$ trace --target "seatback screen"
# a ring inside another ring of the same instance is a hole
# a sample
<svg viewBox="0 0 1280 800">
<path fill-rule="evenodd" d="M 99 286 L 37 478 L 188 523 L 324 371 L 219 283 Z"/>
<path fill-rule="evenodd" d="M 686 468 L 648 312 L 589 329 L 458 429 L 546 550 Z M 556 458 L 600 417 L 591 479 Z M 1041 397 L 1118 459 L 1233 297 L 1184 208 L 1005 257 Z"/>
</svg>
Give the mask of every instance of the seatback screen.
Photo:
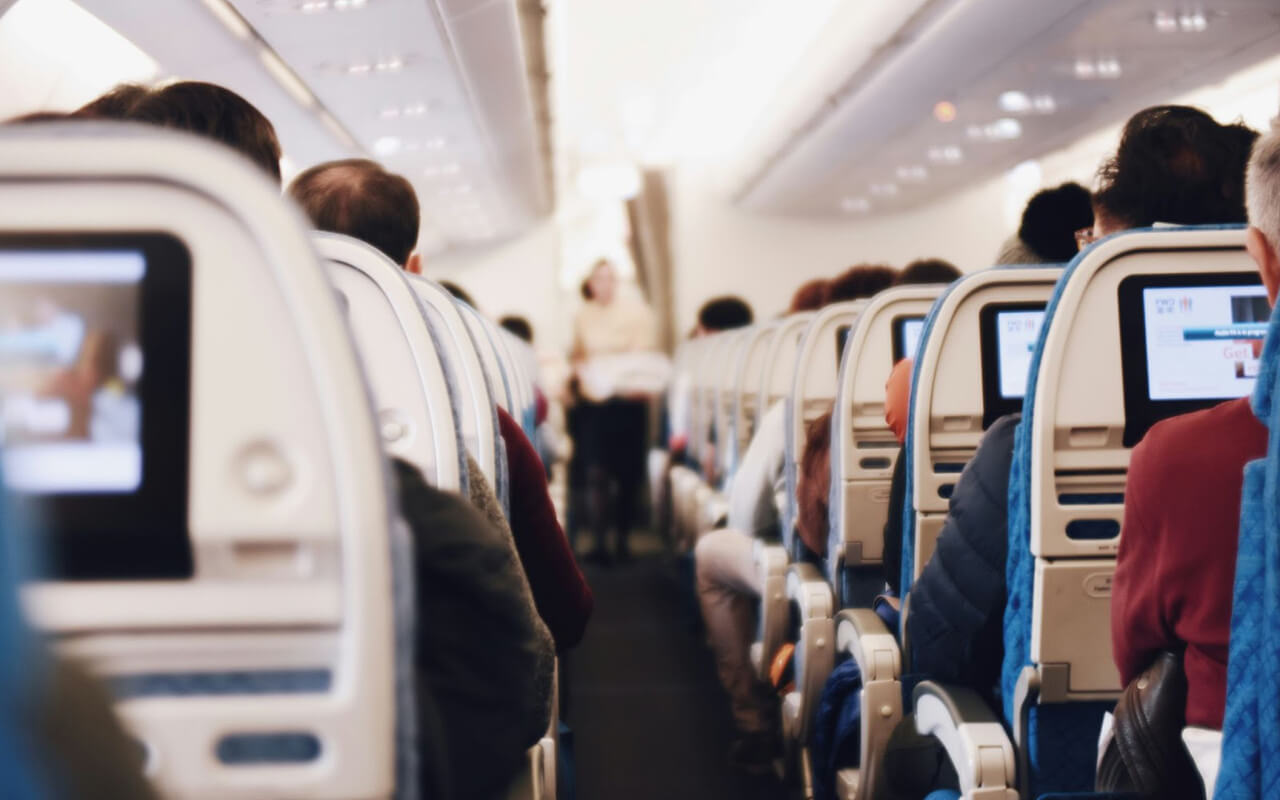
<svg viewBox="0 0 1280 800">
<path fill-rule="evenodd" d="M 1041 310 L 1019 310 L 997 311 L 995 315 L 1000 396 L 1006 399 L 1022 400 L 1026 392 L 1028 373 L 1045 312 Z"/>
<path fill-rule="evenodd" d="M 192 558 L 186 529 L 191 321 L 191 269 L 186 249 L 173 238 L 154 234 L 39 236 L 0 236 L 0 457 L 6 490 L 28 505 L 35 524 L 49 535 L 44 561 L 51 578 L 92 579 L 189 576 Z"/>
<path fill-rule="evenodd" d="M 900 316 L 893 319 L 893 359 L 894 363 L 904 358 L 913 358 L 917 356 L 920 341 L 924 327 L 924 318 L 913 316 Z"/>
<path fill-rule="evenodd" d="M 1045 303 L 995 303 L 983 307 L 979 315 L 983 401 L 984 429 L 1001 416 L 1020 411 L 1027 386 L 1030 366 L 1045 314 Z"/>
<path fill-rule="evenodd" d="M 1247 396 L 1254 388 L 1271 308 L 1256 272 L 1159 275 L 1134 275 L 1122 281 L 1118 292 L 1126 418 L 1125 445 L 1134 446 L 1155 422 L 1168 417 L 1204 408 L 1229 399 Z"/>
</svg>

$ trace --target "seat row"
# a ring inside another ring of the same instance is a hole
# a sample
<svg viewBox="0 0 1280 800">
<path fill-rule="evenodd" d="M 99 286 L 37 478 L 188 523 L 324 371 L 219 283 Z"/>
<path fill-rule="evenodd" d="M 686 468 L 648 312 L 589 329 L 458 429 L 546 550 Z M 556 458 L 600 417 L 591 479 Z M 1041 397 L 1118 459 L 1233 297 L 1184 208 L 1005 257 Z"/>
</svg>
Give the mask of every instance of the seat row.
<svg viewBox="0 0 1280 800">
<path fill-rule="evenodd" d="M 532 436 L 537 363 L 526 346 L 432 282 L 406 273 L 371 247 L 342 236 L 310 233 L 297 211 L 242 160 L 198 140 L 151 130 L 119 131 L 65 123 L 8 129 L 0 137 L 0 256 L 7 291 L 45 292 L 53 284 L 83 284 L 88 305 L 122 285 L 134 287 L 141 359 L 140 477 L 135 484 L 58 501 L 41 528 L 66 572 L 24 590 L 29 615 L 62 652 L 84 659 L 117 691 L 119 713 L 143 747 L 147 774 L 166 795 L 181 797 L 409 798 L 419 796 L 417 701 L 412 665 L 413 631 L 432 622 L 415 616 L 411 544 L 390 487 L 389 456 L 412 463 L 437 488 L 467 492 L 469 454 L 506 502 L 506 472 L 495 409 L 507 409 Z M 555 718 L 510 796 L 555 796 Z M 120 272 L 121 259 L 137 259 L 137 270 Z"/>
<path fill-rule="evenodd" d="M 697 536 L 722 516 L 716 504 L 765 408 L 781 399 L 787 403 L 786 494 L 778 538 L 756 543 L 761 599 L 753 661 L 762 679 L 783 643 L 794 642 L 794 686 L 782 700 L 782 728 L 790 762 L 808 790 L 814 770 L 810 750 L 819 699 L 835 664 L 852 658 L 861 676 L 860 766 L 840 770 L 834 791 L 846 799 L 879 797 L 884 790 L 883 755 L 905 714 L 945 749 L 965 798 L 1013 798 L 1092 790 L 1100 724 L 1122 689 L 1111 654 L 1110 595 L 1124 507 L 1125 478 L 1131 449 L 1157 420 L 1248 393 L 1255 371 L 1242 355 L 1234 380 L 1188 384 L 1182 371 L 1199 367 L 1174 347 L 1161 313 L 1199 303 L 1207 310 L 1217 294 L 1265 299 L 1240 228 L 1177 228 L 1126 232 L 1093 245 L 1068 265 L 993 268 L 969 274 L 947 287 L 898 287 L 874 297 L 687 343 L 677 357 L 677 370 L 691 375 L 691 462 L 672 483 L 677 525 L 684 536 Z M 1020 411 L 1009 486 L 1008 560 L 1003 665 L 996 709 L 971 688 L 937 683 L 913 669 L 912 644 L 905 636 L 913 585 L 931 559 L 959 477 L 996 419 Z M 825 557 L 808 554 L 796 534 L 798 469 L 803 455 L 804 423 L 832 409 L 830 527 Z M 885 587 L 885 523 L 890 515 L 901 516 L 901 621 L 897 630 L 870 609 Z M 884 420 L 885 382 L 896 359 L 914 357 L 906 441 L 901 450 Z M 905 458 L 903 506 L 888 506 L 896 458 Z M 1209 313 L 1204 324 L 1232 340 L 1255 336 Z"/>
</svg>

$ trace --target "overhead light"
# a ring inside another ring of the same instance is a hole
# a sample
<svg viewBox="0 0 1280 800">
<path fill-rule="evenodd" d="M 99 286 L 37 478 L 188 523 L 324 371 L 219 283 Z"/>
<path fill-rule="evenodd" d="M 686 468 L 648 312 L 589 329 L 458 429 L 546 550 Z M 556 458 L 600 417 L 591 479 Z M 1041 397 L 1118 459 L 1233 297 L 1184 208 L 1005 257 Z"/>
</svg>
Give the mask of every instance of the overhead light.
<svg viewBox="0 0 1280 800">
<path fill-rule="evenodd" d="M 1037 113 L 1044 114 L 1051 114 L 1057 111 L 1056 102 L 1052 95 L 1045 94 L 1035 95 L 1032 99 L 1032 106 Z"/>
<path fill-rule="evenodd" d="M 904 182 L 922 182 L 928 179 L 928 172 L 927 168 L 921 165 L 909 165 L 897 168 L 896 174 L 899 179 Z"/>
<path fill-rule="evenodd" d="M 931 146 L 927 152 L 928 159 L 933 163 L 946 164 L 955 164 L 960 162 L 963 158 L 963 152 L 961 148 L 955 145 Z"/>
<path fill-rule="evenodd" d="M 949 101 L 944 100 L 935 104 L 933 111 L 933 115 L 939 122 L 948 123 L 954 121 L 958 113 L 955 104 Z"/>
<path fill-rule="evenodd" d="M 404 107 L 403 112 L 404 116 L 411 117 L 416 117 L 425 115 L 428 109 L 426 104 L 421 102 L 408 105 Z"/>
<path fill-rule="evenodd" d="M 252 29 L 240 14 L 225 0 L 204 0 L 204 4 L 223 25 L 235 36 L 243 40 L 249 40 L 253 35 Z"/>
<path fill-rule="evenodd" d="M 330 6 L 328 0 L 309 0 L 299 5 L 299 10 L 304 14 L 311 14 L 320 13 L 329 10 Z"/>
<path fill-rule="evenodd" d="M 373 152 L 380 157 L 387 157 L 395 154 L 401 150 L 402 142 L 399 137 L 391 136 L 383 136 L 376 140 L 373 145 Z"/>
<path fill-rule="evenodd" d="M 1115 79 L 1120 77 L 1122 73 L 1122 68 L 1118 59 L 1111 57 L 1093 59 L 1081 57 L 1076 60 L 1073 67 L 1073 72 L 1076 78 L 1082 80 L 1109 79 Z"/>
<path fill-rule="evenodd" d="M 1025 92 L 1014 90 L 1004 92 L 999 95 L 997 103 L 1000 109 L 1007 113 L 1024 113 L 1028 111 L 1032 108 L 1032 100 Z"/>
<path fill-rule="evenodd" d="M 841 200 L 840 206 L 843 211 L 847 213 L 863 213 L 868 212 L 871 208 L 870 202 L 864 197 L 846 197 Z"/>
<path fill-rule="evenodd" d="M 985 125 L 970 125 L 966 131 L 970 139 L 981 141 L 1006 141 L 1019 138 L 1022 134 L 1022 125 L 1018 120 L 1011 118 L 1002 118 Z"/>
<path fill-rule="evenodd" d="M 1167 11 L 1156 11 L 1153 17 L 1153 25 L 1158 32 L 1163 33 L 1176 33 L 1179 28 L 1177 15 Z"/>
<path fill-rule="evenodd" d="M 397 57 L 393 57 L 385 60 L 380 59 L 374 65 L 374 69 L 379 72 L 395 72 L 400 70 L 403 66 L 403 60 Z"/>
<path fill-rule="evenodd" d="M 1153 16 L 1153 25 L 1158 32 L 1163 34 L 1184 33 L 1201 33 L 1208 29 L 1208 17 L 1203 10 L 1196 9 L 1194 10 L 1184 10 L 1177 13 L 1164 10 L 1155 12 Z"/>
<path fill-rule="evenodd" d="M 872 183 L 869 187 L 871 194 L 878 197 L 885 197 L 896 196 L 899 192 L 899 188 L 896 183 L 888 182 L 881 183 Z"/>
<path fill-rule="evenodd" d="M 346 70 L 349 75 L 361 75 L 368 74 L 372 68 L 370 64 L 363 62 L 349 64 Z"/>
<path fill-rule="evenodd" d="M 1207 29 L 1208 19 L 1203 11 L 1195 11 L 1178 15 L 1178 26 L 1180 31 L 1186 33 L 1198 33 L 1203 32 Z"/>
<path fill-rule="evenodd" d="M 400 117 L 401 111 L 399 107 L 389 107 L 384 109 L 380 113 L 380 117 L 383 119 L 394 119 Z"/>
</svg>

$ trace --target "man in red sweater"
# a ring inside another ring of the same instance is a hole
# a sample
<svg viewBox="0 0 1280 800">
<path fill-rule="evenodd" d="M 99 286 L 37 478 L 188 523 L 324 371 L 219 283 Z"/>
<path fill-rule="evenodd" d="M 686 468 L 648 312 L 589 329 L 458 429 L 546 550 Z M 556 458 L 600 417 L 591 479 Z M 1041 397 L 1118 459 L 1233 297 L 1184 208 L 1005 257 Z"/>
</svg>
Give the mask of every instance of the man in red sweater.
<svg viewBox="0 0 1280 800">
<path fill-rule="evenodd" d="M 1228 649 L 1244 464 L 1266 454 L 1267 432 L 1246 397 L 1157 423 L 1132 453 L 1126 490 L 1125 516 L 1112 597 L 1113 655 L 1125 685 L 1147 668 L 1160 650 L 1183 651 L 1188 685 L 1186 721 L 1189 726 L 1221 730 L 1225 703 Z M 1270 302 L 1274 305 L 1280 284 L 1280 132 L 1274 131 L 1256 144 L 1247 171 L 1248 249 L 1259 268 Z"/>
</svg>

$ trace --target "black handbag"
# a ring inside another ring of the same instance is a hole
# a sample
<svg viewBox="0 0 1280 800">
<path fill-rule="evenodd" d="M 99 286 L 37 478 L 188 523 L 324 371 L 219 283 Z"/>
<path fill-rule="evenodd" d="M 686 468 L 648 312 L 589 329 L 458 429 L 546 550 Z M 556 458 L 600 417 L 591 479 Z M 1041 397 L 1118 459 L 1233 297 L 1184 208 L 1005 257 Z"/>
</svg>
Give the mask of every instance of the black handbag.
<svg viewBox="0 0 1280 800">
<path fill-rule="evenodd" d="M 1114 712 L 1114 736 L 1103 755 L 1096 778 L 1096 790 L 1102 792 L 1130 792 L 1142 798 L 1161 798 L 1165 800 L 1204 800 L 1205 792 L 1201 777 L 1181 738 L 1184 726 L 1187 684 L 1180 654 L 1166 651 L 1159 654 L 1151 665 L 1125 688 Z"/>
</svg>

